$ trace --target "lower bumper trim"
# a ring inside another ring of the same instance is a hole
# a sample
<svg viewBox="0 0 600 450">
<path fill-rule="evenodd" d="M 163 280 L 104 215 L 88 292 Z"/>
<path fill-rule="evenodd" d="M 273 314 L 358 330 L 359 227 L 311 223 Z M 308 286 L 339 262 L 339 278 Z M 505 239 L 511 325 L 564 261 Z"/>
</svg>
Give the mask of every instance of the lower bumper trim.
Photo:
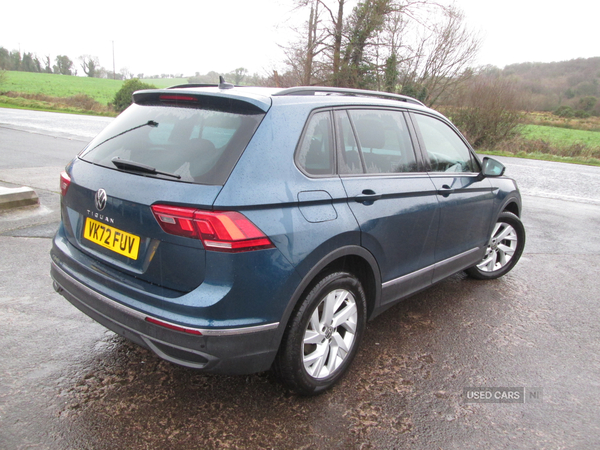
<svg viewBox="0 0 600 450">
<path fill-rule="evenodd" d="M 77 308 L 103 326 L 135 343 L 152 351 L 161 358 L 176 364 L 213 373 L 232 374 L 248 374 L 265 371 L 270 368 L 278 350 L 280 337 L 277 323 L 251 327 L 214 329 L 197 328 L 201 335 L 191 334 L 178 330 L 154 324 L 145 319 L 149 316 L 113 300 L 83 284 L 53 261 L 51 271 L 55 290 Z"/>
<path fill-rule="evenodd" d="M 240 335 L 260 332 L 274 330 L 279 327 L 279 322 L 272 323 L 254 326 L 234 328 L 213 329 L 189 327 L 174 323 L 168 322 L 161 318 L 154 317 L 125 306 L 89 288 L 68 274 L 63 270 L 54 262 L 52 262 L 52 269 L 59 273 L 63 277 L 78 288 L 96 300 L 110 307 L 135 318 L 144 321 L 148 318 L 176 327 L 186 328 L 186 332 L 196 332 L 193 334 L 199 334 L 205 336 L 227 336 Z M 54 280 L 54 288 L 59 294 L 64 288 Z"/>
</svg>

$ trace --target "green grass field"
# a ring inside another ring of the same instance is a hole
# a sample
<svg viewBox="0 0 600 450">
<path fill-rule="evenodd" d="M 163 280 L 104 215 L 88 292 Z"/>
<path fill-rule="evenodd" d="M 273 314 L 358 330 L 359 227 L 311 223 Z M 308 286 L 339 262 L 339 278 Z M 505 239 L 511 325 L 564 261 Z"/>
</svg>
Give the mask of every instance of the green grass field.
<svg viewBox="0 0 600 450">
<path fill-rule="evenodd" d="M 519 132 L 524 139 L 533 140 L 540 140 L 545 141 L 552 145 L 561 146 L 569 146 L 575 144 L 579 144 L 592 147 L 600 147 L 600 132 L 596 131 L 589 131 L 563 128 L 529 124 L 531 125 L 524 125 L 519 128 Z"/>
<path fill-rule="evenodd" d="M 517 136 L 500 143 L 494 150 L 478 149 L 478 153 L 502 156 L 514 156 L 524 158 L 562 162 L 591 165 L 600 165 L 600 131 L 591 131 L 572 128 L 556 127 L 545 125 L 525 124 L 518 127 Z M 577 122 L 570 126 L 577 126 Z"/>
<path fill-rule="evenodd" d="M 117 91 L 121 88 L 123 81 L 117 80 L 39 73 L 35 73 L 12 71 L 6 71 L 6 81 L 0 86 L 0 92 L 6 92 L 10 91 L 31 94 L 42 94 L 54 97 L 68 97 L 79 94 L 85 94 L 93 98 L 100 103 L 106 105 L 112 101 Z M 164 79 L 144 79 L 143 81 L 161 88 L 179 84 L 187 84 L 187 79 L 162 78 Z"/>
<path fill-rule="evenodd" d="M 55 97 L 67 97 L 79 94 L 86 94 L 105 105 L 112 101 L 116 93 L 120 88 L 123 82 L 119 80 L 113 80 L 52 74 L 6 71 L 6 82 L 0 86 L 0 90 L 5 92 L 9 91 L 33 94 L 42 94 Z"/>
</svg>

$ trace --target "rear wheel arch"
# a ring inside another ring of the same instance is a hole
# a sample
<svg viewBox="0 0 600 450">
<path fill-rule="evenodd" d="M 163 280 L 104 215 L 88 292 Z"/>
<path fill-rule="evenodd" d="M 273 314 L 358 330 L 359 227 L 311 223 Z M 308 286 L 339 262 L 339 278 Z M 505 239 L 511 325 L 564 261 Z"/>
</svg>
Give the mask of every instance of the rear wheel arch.
<svg viewBox="0 0 600 450">
<path fill-rule="evenodd" d="M 359 246 L 349 246 L 337 250 L 323 258 L 310 269 L 294 293 L 280 322 L 278 348 L 272 367 L 273 371 L 283 383 L 302 395 L 314 395 L 328 389 L 344 375 L 356 353 L 366 326 L 366 321 L 372 313 L 381 298 L 381 279 L 377 262 L 371 253 Z M 345 320 L 348 324 L 337 324 L 337 319 L 323 312 L 335 301 L 336 306 L 345 297 L 348 304 L 342 303 L 335 317 Z M 352 316 L 344 311 L 354 311 Z M 332 319 L 330 327 L 326 320 Z M 327 369 L 323 376 L 322 367 Z"/>
<path fill-rule="evenodd" d="M 381 277 L 378 264 L 373 255 L 361 246 L 347 246 L 338 249 L 324 257 L 316 264 L 309 271 L 304 277 L 292 296 L 282 316 L 280 323 L 278 339 L 281 340 L 291 318 L 299 306 L 300 300 L 321 280 L 329 274 L 340 271 L 345 271 L 355 276 L 361 283 L 366 294 L 367 306 L 367 319 L 371 316 L 372 312 L 379 303 L 381 298 Z"/>
<path fill-rule="evenodd" d="M 356 277 L 361 283 L 366 295 L 367 301 L 367 317 L 370 316 L 376 305 L 376 300 L 381 291 L 381 280 L 377 281 L 375 274 L 379 271 L 374 271 L 372 265 L 359 255 L 348 255 L 335 260 L 323 268 L 315 278 L 314 282 L 330 273 L 341 271 L 350 273 Z"/>
<path fill-rule="evenodd" d="M 366 327 L 366 295 L 360 281 L 352 273 L 344 272 L 322 272 L 323 275 L 300 300 L 298 307 L 291 316 L 273 364 L 274 372 L 283 383 L 301 395 L 313 395 L 318 394 L 330 388 L 344 376 L 356 355 Z"/>
</svg>

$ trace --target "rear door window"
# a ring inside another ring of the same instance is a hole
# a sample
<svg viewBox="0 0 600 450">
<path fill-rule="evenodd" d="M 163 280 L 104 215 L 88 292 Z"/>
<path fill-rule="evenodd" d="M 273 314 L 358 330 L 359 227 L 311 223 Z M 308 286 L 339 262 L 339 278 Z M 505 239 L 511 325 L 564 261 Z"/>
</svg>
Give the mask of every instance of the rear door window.
<svg viewBox="0 0 600 450">
<path fill-rule="evenodd" d="M 410 136 L 403 113 L 399 111 L 385 110 L 351 110 L 346 112 L 338 112 L 337 114 L 341 137 L 341 155 L 340 173 L 352 174 L 357 173 L 380 174 L 390 174 L 412 172 L 417 172 L 418 168 Z"/>
<path fill-rule="evenodd" d="M 206 109 L 165 106 L 145 106 L 134 104 L 93 140 L 79 157 L 88 162 L 114 169 L 113 158 L 139 163 L 154 168 L 158 171 L 178 176 L 179 178 L 164 176 L 166 179 L 203 184 L 223 185 L 238 159 L 250 140 L 264 114 Z"/>
</svg>

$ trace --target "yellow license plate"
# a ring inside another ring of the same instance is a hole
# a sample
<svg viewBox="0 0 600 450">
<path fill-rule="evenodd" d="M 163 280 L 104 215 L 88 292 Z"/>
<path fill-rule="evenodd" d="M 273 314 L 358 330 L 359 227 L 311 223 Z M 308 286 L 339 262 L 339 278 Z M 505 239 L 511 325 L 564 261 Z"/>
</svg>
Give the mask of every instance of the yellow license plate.
<svg viewBox="0 0 600 450">
<path fill-rule="evenodd" d="M 85 223 L 84 238 L 115 252 L 135 260 L 138 258 L 140 242 L 140 237 L 131 234 L 94 220 L 88 217 Z"/>
</svg>

